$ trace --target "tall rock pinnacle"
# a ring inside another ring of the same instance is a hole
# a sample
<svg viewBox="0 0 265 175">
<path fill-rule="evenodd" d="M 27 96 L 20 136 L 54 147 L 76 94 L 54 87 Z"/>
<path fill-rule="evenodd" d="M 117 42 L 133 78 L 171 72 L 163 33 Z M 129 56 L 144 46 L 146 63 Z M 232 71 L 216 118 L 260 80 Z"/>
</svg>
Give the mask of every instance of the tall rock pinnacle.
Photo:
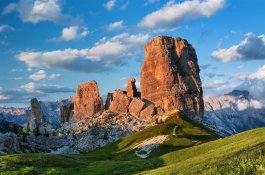
<svg viewBox="0 0 265 175">
<path fill-rule="evenodd" d="M 34 132 L 41 127 L 46 123 L 44 114 L 41 108 L 39 101 L 35 98 L 32 98 L 30 104 L 31 102 L 31 115 L 28 120 L 27 125 L 25 127 L 26 132 Z"/>
<path fill-rule="evenodd" d="M 92 81 L 78 86 L 74 102 L 74 116 L 73 114 L 72 120 L 75 121 L 89 117 L 91 117 L 95 114 L 98 113 L 103 110 L 103 102 L 101 97 L 100 96 L 98 88 L 97 83 L 96 81 Z"/>
<path fill-rule="evenodd" d="M 132 78 L 129 78 L 127 82 L 126 89 L 127 95 L 132 98 L 135 97 L 137 97 L 138 93 L 137 94 L 137 89 L 135 83 L 136 83 L 136 79 Z"/>
<path fill-rule="evenodd" d="M 145 48 L 146 57 L 143 64 L 140 75 L 141 77 L 140 83 L 141 89 L 141 98 L 151 102 L 168 112 L 179 110 L 191 116 L 203 116 L 204 110 L 201 82 L 199 74 L 200 70 L 198 65 L 197 56 L 194 48 L 186 40 L 179 38 L 173 38 L 165 36 L 158 36 L 150 41 Z"/>
</svg>

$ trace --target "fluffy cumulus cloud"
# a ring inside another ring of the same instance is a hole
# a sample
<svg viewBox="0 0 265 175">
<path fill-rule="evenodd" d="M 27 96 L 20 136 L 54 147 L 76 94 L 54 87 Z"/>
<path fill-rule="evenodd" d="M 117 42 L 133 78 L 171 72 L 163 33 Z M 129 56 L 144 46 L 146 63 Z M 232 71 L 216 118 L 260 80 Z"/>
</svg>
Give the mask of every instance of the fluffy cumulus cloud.
<svg viewBox="0 0 265 175">
<path fill-rule="evenodd" d="M 119 21 L 109 24 L 107 28 L 109 31 L 118 30 L 120 30 L 124 28 L 124 21 L 122 20 L 120 21 Z"/>
<path fill-rule="evenodd" d="M 74 26 L 69 26 L 71 27 L 67 27 L 63 28 L 62 33 L 61 31 L 61 36 L 56 38 L 53 38 L 52 41 L 69 41 L 78 39 L 86 37 L 89 33 L 88 28 L 84 27 Z"/>
<path fill-rule="evenodd" d="M 251 33 L 247 33 L 244 38 L 240 43 L 224 49 L 222 48 L 216 50 L 212 53 L 212 57 L 220 61 L 224 62 L 228 62 L 234 60 L 239 60 L 243 61 L 252 60 L 260 60 L 265 59 L 265 35 L 256 36 L 255 34 Z"/>
<path fill-rule="evenodd" d="M 240 86 L 236 87 L 239 89 L 248 90 L 249 91 L 251 96 L 254 98 L 258 99 L 263 100 L 265 101 L 265 65 L 263 65 L 263 66 L 257 69 L 257 71 L 248 75 L 245 75 L 243 78 L 243 82 Z"/>
<path fill-rule="evenodd" d="M 111 10 L 112 10 L 115 5 L 116 1 L 117 0 L 108 0 L 104 5 L 105 8 L 110 11 Z"/>
<path fill-rule="evenodd" d="M 237 107 L 239 111 L 243 111 L 249 108 L 259 109 L 263 108 L 263 106 L 262 102 L 257 100 L 251 99 L 252 100 L 247 101 L 249 100 L 239 100 L 237 104 Z"/>
<path fill-rule="evenodd" d="M 57 24 L 65 24 L 67 25 L 75 23 L 80 23 L 80 19 L 74 18 L 72 16 L 65 14 L 63 14 L 61 9 L 60 2 L 59 0 L 21 0 L 17 3 L 12 3 L 7 6 L 3 9 L 2 14 L 3 15 L 16 11 L 18 12 L 21 19 L 21 20 L 25 22 L 38 23 L 42 21 L 51 21 Z"/>
<path fill-rule="evenodd" d="M 160 9 L 149 14 L 142 19 L 138 25 L 138 27 L 143 28 L 147 28 L 151 29 L 158 28 L 173 28 L 178 27 L 181 23 L 182 22 L 186 20 L 195 19 L 201 17 L 209 17 L 213 15 L 224 7 L 226 1 L 222 0 L 197 0 L 185 1 L 178 3 L 174 1 L 176 0 L 171 0 L 165 5 Z"/>
<path fill-rule="evenodd" d="M 130 35 L 127 33 L 123 33 L 110 38 L 103 38 L 99 41 L 91 48 L 80 49 L 69 49 L 49 51 L 35 52 L 28 51 L 19 53 L 16 57 L 21 61 L 25 62 L 30 68 L 36 67 L 39 68 L 48 68 L 53 67 L 65 69 L 70 70 L 86 72 L 99 72 L 103 71 L 110 70 L 112 65 L 122 65 L 128 61 L 128 59 L 124 59 L 125 57 L 128 58 L 137 57 L 138 54 L 142 53 L 142 46 L 146 44 L 149 38 L 149 35 L 139 34 L 134 35 Z"/>
<path fill-rule="evenodd" d="M 47 74 L 46 71 L 42 70 L 39 70 L 39 71 L 29 76 L 29 79 L 32 79 L 34 81 L 38 81 L 46 79 L 51 80 L 56 79 L 60 77 L 60 74 Z"/>
</svg>

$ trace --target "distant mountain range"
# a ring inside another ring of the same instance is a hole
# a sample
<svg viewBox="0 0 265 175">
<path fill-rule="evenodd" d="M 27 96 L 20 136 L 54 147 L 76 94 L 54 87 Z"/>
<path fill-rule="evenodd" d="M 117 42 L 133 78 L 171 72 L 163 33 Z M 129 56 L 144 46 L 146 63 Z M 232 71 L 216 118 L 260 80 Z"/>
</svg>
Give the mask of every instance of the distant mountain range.
<svg viewBox="0 0 265 175">
<path fill-rule="evenodd" d="M 203 120 L 204 122 L 214 128 L 225 136 L 232 135 L 244 131 L 259 127 L 265 126 L 265 109 L 264 102 L 253 99 L 249 94 L 248 90 L 246 91 L 235 90 L 231 92 L 224 95 L 219 98 L 213 97 L 208 97 L 204 99 L 205 109 L 205 114 Z"/>
<path fill-rule="evenodd" d="M 59 128 L 60 126 L 60 107 L 73 101 L 72 97 L 68 99 L 66 99 L 55 101 L 45 101 L 47 102 L 40 101 L 40 104 L 43 112 L 45 116 L 47 122 L 51 124 L 54 128 Z M 21 108 L 7 107 L 0 107 L 0 121 L 5 121 L 10 123 L 14 123 L 20 126 L 24 127 L 27 122 L 28 118 L 30 117 L 31 111 L 30 107 Z"/>
</svg>

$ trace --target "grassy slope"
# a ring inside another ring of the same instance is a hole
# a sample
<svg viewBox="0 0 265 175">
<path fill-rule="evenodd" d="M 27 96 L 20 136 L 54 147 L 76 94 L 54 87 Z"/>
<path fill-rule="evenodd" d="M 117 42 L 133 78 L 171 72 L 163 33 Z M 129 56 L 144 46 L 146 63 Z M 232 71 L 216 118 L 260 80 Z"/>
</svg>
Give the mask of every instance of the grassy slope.
<svg viewBox="0 0 265 175">
<path fill-rule="evenodd" d="M 258 172 L 265 168 L 263 159 L 265 150 L 265 129 L 258 129 L 246 132 L 229 138 L 221 139 L 203 127 L 176 113 L 170 120 L 163 124 L 158 125 L 132 135 L 92 152 L 79 155 L 60 155 L 38 154 L 10 155 L 0 156 L 0 174 L 57 174 L 125 174 L 180 174 L 214 174 L 217 172 L 227 172 L 227 162 L 230 168 L 234 166 L 237 168 L 230 169 L 233 175 L 235 171 L 240 171 L 244 168 L 248 170 Z M 141 159 L 135 156 L 132 147 L 136 144 L 146 139 L 163 134 L 170 134 L 169 139 L 161 146 L 153 151 L 148 159 Z M 176 125 L 178 125 L 177 136 L 173 136 L 172 131 Z M 249 164 L 254 161 L 258 167 L 251 167 Z M 242 164 L 243 168 L 238 169 L 238 164 Z"/>
</svg>

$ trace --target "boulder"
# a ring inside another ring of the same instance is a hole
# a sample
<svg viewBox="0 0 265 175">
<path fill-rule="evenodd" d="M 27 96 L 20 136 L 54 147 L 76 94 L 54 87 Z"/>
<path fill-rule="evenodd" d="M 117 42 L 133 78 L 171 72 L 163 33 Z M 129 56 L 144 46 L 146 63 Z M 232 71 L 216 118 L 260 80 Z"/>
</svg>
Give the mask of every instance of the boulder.
<svg viewBox="0 0 265 175">
<path fill-rule="evenodd" d="M 140 113 L 140 118 L 143 119 L 150 121 L 152 121 L 153 116 L 156 114 L 155 107 L 153 104 L 150 104 L 150 105 L 143 109 Z"/>
<path fill-rule="evenodd" d="M 61 119 L 61 123 L 63 124 L 67 122 L 70 122 L 73 114 L 74 108 L 74 104 L 72 103 L 68 104 L 67 104 L 60 107 Z"/>
<path fill-rule="evenodd" d="M 129 106 L 129 113 L 134 116 L 137 117 L 141 114 L 140 113 L 145 106 L 145 104 L 141 99 L 137 98 L 133 98 Z"/>
<path fill-rule="evenodd" d="M 125 94 L 127 93 L 121 90 L 116 90 L 113 94 L 113 99 L 110 105 L 110 111 L 114 113 L 120 114 L 124 114 L 128 113 L 129 107 L 131 100 L 132 99 Z"/>
<path fill-rule="evenodd" d="M 136 79 L 132 78 L 129 78 L 127 82 L 126 88 L 127 96 L 131 97 L 129 98 L 138 97 L 138 94 L 137 89 L 135 83 L 136 83 Z"/>
<path fill-rule="evenodd" d="M 167 112 L 176 111 L 182 111 L 190 116 L 198 116 L 202 117 L 204 112 L 204 105 L 202 95 L 203 94 L 201 82 L 199 74 L 200 70 L 198 64 L 197 56 L 194 47 L 185 40 L 181 38 L 175 38 L 164 36 L 158 36 L 151 40 L 145 47 L 145 52 L 146 56 L 140 73 L 141 98 L 150 101 Z"/>
<path fill-rule="evenodd" d="M 100 96 L 98 87 L 96 81 L 92 81 L 78 86 L 74 102 L 74 114 L 72 118 L 72 121 L 77 121 L 86 118 L 91 117 L 100 112 L 103 110 L 103 102 L 101 97 Z"/>
</svg>

